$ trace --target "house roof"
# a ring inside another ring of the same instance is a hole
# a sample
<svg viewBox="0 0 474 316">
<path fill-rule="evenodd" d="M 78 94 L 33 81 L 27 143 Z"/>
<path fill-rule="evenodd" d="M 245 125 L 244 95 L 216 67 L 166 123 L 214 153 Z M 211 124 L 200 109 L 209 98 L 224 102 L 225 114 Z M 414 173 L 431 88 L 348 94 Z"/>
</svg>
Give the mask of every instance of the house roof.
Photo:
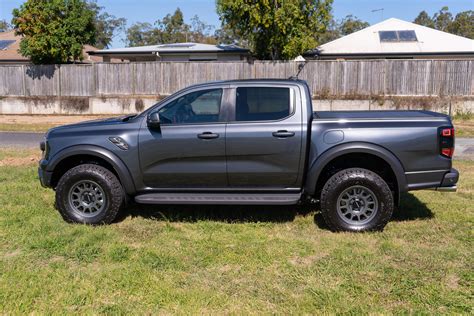
<svg viewBox="0 0 474 316">
<path fill-rule="evenodd" d="M 329 55 L 344 55 L 399 54 L 474 54 L 474 41 L 470 39 L 408 22 L 395 18 L 391 18 L 379 23 L 322 45 L 311 52 L 320 56 Z M 397 36 L 388 41 L 381 40 L 379 32 L 385 31 L 414 31 L 416 38 L 409 37 L 402 41 L 396 40 Z"/>
<path fill-rule="evenodd" d="M 14 41 L 9 44 L 4 48 L 0 50 L 0 61 L 11 61 L 28 62 L 28 58 L 23 56 L 18 52 L 21 39 L 21 37 L 14 34 L 14 31 L 8 31 L 4 32 L 0 32 L 0 41 Z"/>
<path fill-rule="evenodd" d="M 15 30 L 10 30 L 12 31 L 0 32 L 0 62 L 18 62 L 25 63 L 29 62 L 29 58 L 23 56 L 18 52 L 20 44 L 22 37 L 18 35 L 15 35 Z M 102 58 L 97 56 L 92 56 L 87 53 L 90 51 L 94 51 L 98 49 L 90 45 L 84 45 L 83 50 L 83 62 L 87 63 L 90 62 L 98 62 L 102 61 Z M 10 41 L 8 42 L 1 42 L 3 41 Z"/>
<path fill-rule="evenodd" d="M 249 49 L 242 48 L 235 45 L 215 45 L 196 43 L 189 42 L 187 43 L 178 43 L 144 46 L 110 49 L 106 49 L 90 52 L 91 55 L 125 54 L 135 54 L 174 53 L 248 53 Z"/>
</svg>

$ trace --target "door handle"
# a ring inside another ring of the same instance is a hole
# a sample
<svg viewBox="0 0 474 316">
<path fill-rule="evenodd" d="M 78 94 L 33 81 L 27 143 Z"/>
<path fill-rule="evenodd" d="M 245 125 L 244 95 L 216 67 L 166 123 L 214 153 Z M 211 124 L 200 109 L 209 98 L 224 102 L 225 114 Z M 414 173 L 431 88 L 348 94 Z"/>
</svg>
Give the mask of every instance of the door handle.
<svg viewBox="0 0 474 316">
<path fill-rule="evenodd" d="M 219 134 L 210 132 L 204 132 L 196 136 L 200 139 L 215 139 L 219 137 Z"/>
<path fill-rule="evenodd" d="M 284 138 L 292 137 L 296 134 L 294 132 L 290 132 L 286 130 L 280 130 L 276 132 L 274 132 L 272 133 L 273 137 Z"/>
</svg>

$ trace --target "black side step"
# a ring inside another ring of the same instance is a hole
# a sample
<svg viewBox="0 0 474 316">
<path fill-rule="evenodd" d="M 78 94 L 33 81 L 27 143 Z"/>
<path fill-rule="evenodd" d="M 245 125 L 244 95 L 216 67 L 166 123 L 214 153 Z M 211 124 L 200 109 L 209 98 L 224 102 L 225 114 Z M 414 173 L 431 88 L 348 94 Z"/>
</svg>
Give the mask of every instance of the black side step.
<svg viewBox="0 0 474 316">
<path fill-rule="evenodd" d="M 235 193 L 231 194 L 227 193 L 151 193 L 135 196 L 135 202 L 143 204 L 208 204 L 231 205 L 290 205 L 297 204 L 301 197 L 301 193 L 269 194 L 255 194 Z"/>
</svg>

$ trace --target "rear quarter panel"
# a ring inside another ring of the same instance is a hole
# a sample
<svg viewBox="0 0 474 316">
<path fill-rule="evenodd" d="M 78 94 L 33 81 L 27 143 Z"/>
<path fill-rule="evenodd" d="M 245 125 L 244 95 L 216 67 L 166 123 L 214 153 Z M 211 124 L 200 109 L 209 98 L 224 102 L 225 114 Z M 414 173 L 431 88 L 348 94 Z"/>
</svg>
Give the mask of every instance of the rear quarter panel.
<svg viewBox="0 0 474 316">
<path fill-rule="evenodd" d="M 436 117 L 427 119 L 394 119 L 386 120 L 354 119 L 346 120 L 342 119 L 336 120 L 315 119 L 312 124 L 310 156 L 309 166 L 316 164 L 319 157 L 325 152 L 332 148 L 354 142 L 361 142 L 381 147 L 392 153 L 400 163 L 404 171 L 407 184 L 406 189 L 412 189 L 428 187 L 437 182 L 441 181 L 442 177 L 451 167 L 452 163 L 451 159 L 443 157 L 439 154 L 438 128 L 442 126 L 452 126 L 448 117 Z M 343 134 L 342 138 L 336 137 L 337 142 L 331 142 L 332 138 L 327 136 L 333 134 L 336 130 L 338 135 Z"/>
</svg>

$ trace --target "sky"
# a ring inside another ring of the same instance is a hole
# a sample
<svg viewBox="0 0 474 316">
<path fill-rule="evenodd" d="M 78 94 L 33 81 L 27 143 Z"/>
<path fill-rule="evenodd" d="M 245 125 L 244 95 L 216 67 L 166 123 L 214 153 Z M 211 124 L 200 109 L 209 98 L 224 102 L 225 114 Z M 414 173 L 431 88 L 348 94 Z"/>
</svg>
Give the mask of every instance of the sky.
<svg viewBox="0 0 474 316">
<path fill-rule="evenodd" d="M 369 0 L 334 0 L 333 13 L 337 19 L 341 19 L 347 15 L 351 14 L 372 24 L 374 24 L 388 18 L 393 17 L 408 21 L 413 21 L 420 11 L 425 10 L 431 15 L 439 10 L 444 6 L 448 6 L 450 10 L 454 15 L 461 11 L 470 10 L 474 10 L 474 0 L 387 0 L 383 1 Z M 97 0 L 98 4 L 104 7 L 107 12 L 118 17 L 126 17 L 128 27 L 136 22 L 148 22 L 152 23 L 169 13 L 173 13 L 178 6 L 181 9 L 187 22 L 196 14 L 204 21 L 219 28 L 220 22 L 215 9 L 215 0 L 176 0 L 172 1 L 160 0 Z M 20 6 L 23 0 L 0 0 L 0 19 L 11 20 L 11 13 L 13 9 Z M 112 48 L 123 47 L 125 43 L 122 41 L 123 35 L 113 39 Z M 384 11 L 372 12 L 372 10 L 382 9 L 383 7 Z"/>
</svg>

